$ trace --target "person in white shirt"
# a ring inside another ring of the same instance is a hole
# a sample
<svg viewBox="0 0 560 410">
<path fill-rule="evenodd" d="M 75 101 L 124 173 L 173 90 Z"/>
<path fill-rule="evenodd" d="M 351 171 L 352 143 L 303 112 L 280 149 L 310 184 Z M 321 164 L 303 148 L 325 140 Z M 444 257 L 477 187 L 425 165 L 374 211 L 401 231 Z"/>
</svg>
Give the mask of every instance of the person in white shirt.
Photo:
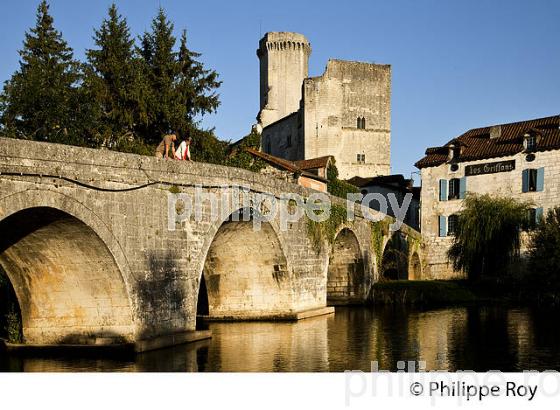
<svg viewBox="0 0 560 410">
<path fill-rule="evenodd" d="M 181 142 L 178 147 L 175 151 L 175 159 L 178 160 L 183 160 L 192 161 L 190 151 L 191 139 L 189 136 L 186 140 Z"/>
</svg>

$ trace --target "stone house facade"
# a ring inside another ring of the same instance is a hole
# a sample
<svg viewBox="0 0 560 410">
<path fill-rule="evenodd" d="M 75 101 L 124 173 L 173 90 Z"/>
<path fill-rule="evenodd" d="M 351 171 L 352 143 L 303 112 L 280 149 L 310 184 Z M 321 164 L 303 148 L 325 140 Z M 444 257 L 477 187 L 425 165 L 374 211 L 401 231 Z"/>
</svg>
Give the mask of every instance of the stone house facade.
<svg viewBox="0 0 560 410">
<path fill-rule="evenodd" d="M 463 277 L 464 273 L 454 271 L 447 257 L 447 251 L 450 247 L 457 224 L 457 213 L 461 210 L 464 197 L 469 193 L 509 196 L 532 203 L 528 218 L 529 224 L 535 224 L 551 208 L 560 205 L 560 115 L 475 129 L 470 130 L 440 147 L 428 148 L 424 157 L 415 164 L 421 171 L 422 186 L 421 193 L 421 229 L 429 263 L 424 272 L 426 278 L 443 279 Z"/>
<path fill-rule="evenodd" d="M 262 150 L 275 156 L 295 161 L 330 155 L 334 156 L 341 180 L 356 176 L 368 177 L 390 174 L 390 125 L 391 67 L 387 65 L 329 59 L 324 75 L 308 78 L 308 59 L 312 48 L 303 34 L 279 32 L 266 34 L 260 41 L 257 52 L 260 62 L 260 110 L 257 117 L 259 130 L 262 134 Z"/>
</svg>

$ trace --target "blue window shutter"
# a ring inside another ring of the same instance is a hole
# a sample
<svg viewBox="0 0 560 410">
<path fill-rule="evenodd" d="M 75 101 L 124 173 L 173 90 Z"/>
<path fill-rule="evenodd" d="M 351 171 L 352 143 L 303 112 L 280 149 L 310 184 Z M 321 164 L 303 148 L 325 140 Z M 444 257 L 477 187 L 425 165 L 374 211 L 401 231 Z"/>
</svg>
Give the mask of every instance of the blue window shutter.
<svg viewBox="0 0 560 410">
<path fill-rule="evenodd" d="M 466 177 L 461 177 L 459 183 L 459 199 L 464 199 L 466 194 Z"/>
<path fill-rule="evenodd" d="M 446 217 L 441 215 L 439 217 L 438 215 L 439 227 L 439 236 L 441 237 L 445 237 L 447 234 L 447 224 Z"/>
<path fill-rule="evenodd" d="M 448 196 L 447 193 L 447 180 L 441 179 L 439 181 L 440 196 L 440 201 L 446 201 Z"/>
<path fill-rule="evenodd" d="M 524 169 L 522 172 L 522 192 L 528 192 L 529 188 L 529 171 L 528 169 Z"/>
<path fill-rule="evenodd" d="M 537 176 L 536 187 L 536 191 L 543 191 L 544 187 L 544 168 L 542 167 L 537 169 Z"/>
<path fill-rule="evenodd" d="M 540 223 L 543 217 L 543 208 L 541 207 L 535 209 L 535 220 L 536 224 Z"/>
</svg>

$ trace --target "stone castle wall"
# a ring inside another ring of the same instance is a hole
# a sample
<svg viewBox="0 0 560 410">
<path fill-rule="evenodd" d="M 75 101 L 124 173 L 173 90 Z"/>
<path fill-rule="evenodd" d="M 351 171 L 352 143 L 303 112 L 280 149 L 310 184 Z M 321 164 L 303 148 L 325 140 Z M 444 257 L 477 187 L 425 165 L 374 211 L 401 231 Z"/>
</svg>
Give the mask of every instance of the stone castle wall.
<svg viewBox="0 0 560 410">
<path fill-rule="evenodd" d="M 258 53 L 260 64 L 260 90 L 261 104 L 258 118 L 263 140 L 262 150 L 276 156 L 292 160 L 308 159 L 328 155 L 334 155 L 341 179 L 348 179 L 355 176 L 368 177 L 390 174 L 391 116 L 391 66 L 385 65 L 329 59 L 324 75 L 307 79 L 308 60 L 310 48 L 305 36 L 295 33 L 267 33 L 260 42 Z M 365 120 L 365 127 L 358 127 L 358 118 Z"/>
<path fill-rule="evenodd" d="M 303 97 L 305 158 L 334 155 L 341 179 L 348 179 L 354 176 L 370 177 L 390 174 L 390 114 L 391 110 L 390 103 L 391 71 L 390 66 L 337 60 L 329 60 L 325 73 L 321 77 L 305 79 Z M 366 125 L 365 129 L 358 129 L 357 124 L 358 117 L 365 118 Z M 365 155 L 365 163 L 358 163 L 357 154 Z"/>
<path fill-rule="evenodd" d="M 259 122 L 264 127 L 298 110 L 301 97 L 301 86 L 304 80 L 308 75 L 308 61 L 311 51 L 311 47 L 306 37 L 298 33 L 278 32 L 267 33 L 260 41 L 257 53 L 260 63 L 260 105 Z"/>
</svg>

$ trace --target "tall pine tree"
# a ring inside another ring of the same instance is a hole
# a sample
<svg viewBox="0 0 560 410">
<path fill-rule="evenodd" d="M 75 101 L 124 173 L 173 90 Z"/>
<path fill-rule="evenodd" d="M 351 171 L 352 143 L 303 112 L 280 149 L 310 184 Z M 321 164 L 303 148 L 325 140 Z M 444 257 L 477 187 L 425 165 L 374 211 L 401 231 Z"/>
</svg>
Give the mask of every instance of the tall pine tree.
<svg viewBox="0 0 560 410">
<path fill-rule="evenodd" d="M 25 34 L 24 46 L 20 53 L 20 67 L 5 84 L 0 100 L 2 130 L 3 134 L 13 137 L 46 141 L 78 144 L 83 143 L 80 131 L 77 126 L 81 113 L 77 85 L 80 79 L 78 63 L 73 59 L 73 52 L 63 39 L 61 33 L 54 28 L 53 19 L 50 15 L 47 1 L 43 0 L 38 7 L 35 27 Z"/>
<path fill-rule="evenodd" d="M 181 37 L 178 55 L 179 73 L 175 88 L 179 100 L 178 103 L 180 107 L 179 117 L 176 120 L 179 127 L 184 128 L 197 124 L 196 121 L 197 116 L 215 112 L 220 104 L 216 89 L 220 87 L 221 83 L 218 79 L 218 75 L 215 71 L 205 69 L 202 63 L 197 60 L 202 54 L 191 51 L 187 48 L 187 42 L 186 31 L 184 30 Z"/>
<path fill-rule="evenodd" d="M 112 146 L 117 145 L 124 139 L 129 140 L 134 139 L 135 123 L 147 121 L 147 114 L 143 102 L 145 98 L 143 94 L 142 77 L 134 52 L 134 40 L 131 36 L 126 19 L 119 15 L 116 5 L 112 4 L 108 11 L 108 16 L 102 23 L 100 28 L 94 32 L 94 41 L 97 48 L 86 51 L 87 63 L 85 67 L 85 75 L 84 90 L 93 102 L 93 110 L 95 122 L 92 126 L 96 138 L 105 145 Z"/>
<path fill-rule="evenodd" d="M 179 50 L 175 51 L 176 39 L 173 34 L 174 24 L 168 20 L 164 10 L 160 8 L 158 14 L 153 20 L 151 32 L 146 32 L 142 37 L 139 52 L 143 59 L 147 80 L 150 86 L 150 96 L 148 100 L 149 124 L 144 130 L 147 142 L 157 142 L 164 133 L 174 130 L 189 134 L 195 138 L 209 138 L 208 131 L 201 131 L 196 117 L 215 111 L 219 105 L 219 98 L 215 91 L 221 84 L 215 71 L 206 69 L 198 59 L 201 54 L 188 50 L 186 32 L 182 34 Z"/>
</svg>

